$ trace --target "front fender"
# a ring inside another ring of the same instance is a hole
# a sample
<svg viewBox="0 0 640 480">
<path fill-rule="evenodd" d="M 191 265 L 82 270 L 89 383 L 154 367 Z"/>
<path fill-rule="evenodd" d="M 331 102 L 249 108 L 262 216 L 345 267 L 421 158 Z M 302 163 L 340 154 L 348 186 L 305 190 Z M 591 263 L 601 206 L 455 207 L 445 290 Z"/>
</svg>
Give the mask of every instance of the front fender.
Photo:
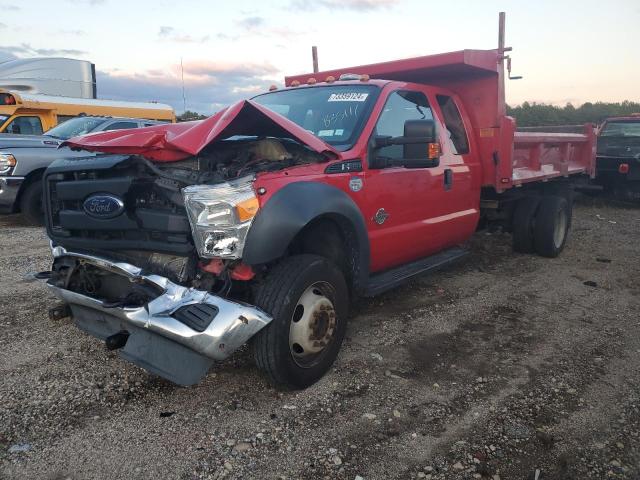
<svg viewBox="0 0 640 480">
<path fill-rule="evenodd" d="M 353 230 L 357 247 L 357 258 L 353 258 L 355 288 L 366 285 L 369 269 L 369 242 L 365 222 L 361 212 L 353 200 L 343 191 L 325 183 L 301 181 L 288 184 L 273 195 L 261 209 L 255 218 L 247 236 L 243 257 L 244 262 L 250 265 L 263 264 L 282 257 L 297 234 L 313 220 L 321 216 L 344 219 Z"/>
</svg>

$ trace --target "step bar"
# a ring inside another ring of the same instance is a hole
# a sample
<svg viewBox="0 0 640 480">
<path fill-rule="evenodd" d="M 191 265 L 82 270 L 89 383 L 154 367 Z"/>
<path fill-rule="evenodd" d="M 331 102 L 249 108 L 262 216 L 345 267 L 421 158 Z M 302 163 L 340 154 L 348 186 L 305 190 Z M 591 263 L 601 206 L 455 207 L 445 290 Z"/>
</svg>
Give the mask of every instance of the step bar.
<svg viewBox="0 0 640 480">
<path fill-rule="evenodd" d="M 380 294 L 397 287 L 409 280 L 417 276 L 436 271 L 449 265 L 457 261 L 468 254 L 467 250 L 459 247 L 455 247 L 436 254 L 405 265 L 394 268 L 372 276 L 371 277 L 364 294 L 367 297 L 372 297 Z"/>
</svg>

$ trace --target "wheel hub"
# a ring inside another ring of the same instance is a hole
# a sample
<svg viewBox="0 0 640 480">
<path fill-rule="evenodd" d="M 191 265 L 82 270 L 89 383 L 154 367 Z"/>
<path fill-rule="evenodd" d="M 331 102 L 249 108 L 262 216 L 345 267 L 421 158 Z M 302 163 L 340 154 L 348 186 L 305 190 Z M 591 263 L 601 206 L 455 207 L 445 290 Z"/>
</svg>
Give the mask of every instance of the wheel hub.
<svg viewBox="0 0 640 480">
<path fill-rule="evenodd" d="M 554 238 L 554 244 L 557 249 L 561 247 L 565 237 L 568 223 L 566 212 L 562 209 L 558 211 L 555 219 Z"/>
<path fill-rule="evenodd" d="M 289 344 L 294 359 L 299 364 L 308 366 L 321 354 L 332 341 L 336 328 L 336 313 L 332 302 L 323 292 L 319 285 L 314 284 L 302 294 L 295 307 L 290 327 Z"/>
</svg>

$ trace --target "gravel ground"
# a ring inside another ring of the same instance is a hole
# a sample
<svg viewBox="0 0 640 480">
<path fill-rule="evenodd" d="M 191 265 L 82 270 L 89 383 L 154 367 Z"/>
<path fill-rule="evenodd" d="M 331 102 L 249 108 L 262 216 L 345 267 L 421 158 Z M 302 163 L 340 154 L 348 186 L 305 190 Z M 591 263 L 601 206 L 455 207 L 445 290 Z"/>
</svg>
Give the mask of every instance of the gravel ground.
<svg viewBox="0 0 640 480">
<path fill-rule="evenodd" d="M 49 268 L 47 240 L 41 229 L 22 227 L 16 217 L 0 218 L 0 293 L 3 309 L 0 319 L 0 477 L 30 479 L 242 478 L 351 479 L 421 478 L 426 479 L 640 479 L 640 319 L 637 313 L 640 302 L 640 210 L 600 200 L 579 199 L 570 240 L 560 259 L 548 259 L 511 253 L 509 236 L 479 234 L 471 241 L 471 254 L 465 262 L 356 306 L 336 368 L 316 385 L 302 392 L 282 392 L 268 385 L 253 366 L 248 350 L 213 368 L 201 385 L 179 388 L 125 362 L 98 342 L 77 330 L 68 319 L 51 323 L 46 314 L 53 301 L 43 286 L 25 279 L 26 273 Z"/>
</svg>

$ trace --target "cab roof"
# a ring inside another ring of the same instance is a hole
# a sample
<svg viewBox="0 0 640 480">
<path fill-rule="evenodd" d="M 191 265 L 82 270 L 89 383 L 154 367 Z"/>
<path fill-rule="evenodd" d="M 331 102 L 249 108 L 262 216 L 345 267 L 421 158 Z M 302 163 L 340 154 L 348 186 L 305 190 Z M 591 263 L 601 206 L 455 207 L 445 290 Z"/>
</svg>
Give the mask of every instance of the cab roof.
<svg viewBox="0 0 640 480">
<path fill-rule="evenodd" d="M 623 116 L 610 117 L 605 119 L 605 122 L 616 121 L 633 121 L 640 122 L 640 113 L 634 113 L 629 115 Z"/>
</svg>

